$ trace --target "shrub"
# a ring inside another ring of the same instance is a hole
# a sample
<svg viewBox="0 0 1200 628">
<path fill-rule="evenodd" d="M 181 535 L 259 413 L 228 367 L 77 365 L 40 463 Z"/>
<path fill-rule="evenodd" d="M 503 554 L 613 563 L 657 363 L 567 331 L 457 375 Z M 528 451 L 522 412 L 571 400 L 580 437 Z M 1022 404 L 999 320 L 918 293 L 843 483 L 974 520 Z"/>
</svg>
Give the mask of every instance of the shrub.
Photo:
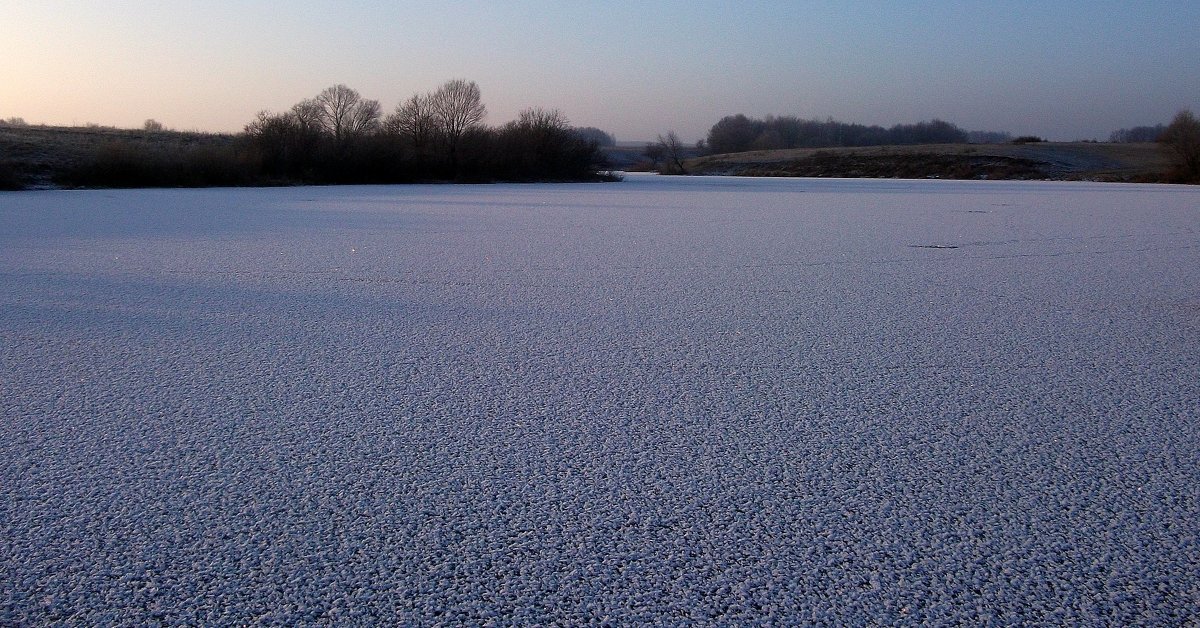
<svg viewBox="0 0 1200 628">
<path fill-rule="evenodd" d="M 598 178 L 597 170 L 603 167 L 604 160 L 596 141 L 587 139 L 569 126 L 567 119 L 558 111 L 533 108 L 521 112 L 518 119 L 505 125 L 494 133 L 492 159 L 495 177 L 508 180 L 582 180 Z"/>
<path fill-rule="evenodd" d="M 253 182 L 258 166 L 251 155 L 235 146 L 196 146 L 173 149 L 157 147 L 126 141 L 112 141 L 101 146 L 87 159 L 59 174 L 58 183 L 70 186 L 127 188 L 140 187 L 201 187 L 242 185 Z"/>
<path fill-rule="evenodd" d="M 1170 150 L 1176 161 L 1169 178 L 1174 182 L 1191 183 L 1200 182 L 1200 122 L 1190 110 L 1184 109 L 1179 112 L 1161 135 L 1159 141 Z"/>
<path fill-rule="evenodd" d="M 4 160 L 0 160 L 0 190 L 9 191 L 22 190 L 24 187 L 18 176 L 17 170 L 13 164 Z"/>
</svg>

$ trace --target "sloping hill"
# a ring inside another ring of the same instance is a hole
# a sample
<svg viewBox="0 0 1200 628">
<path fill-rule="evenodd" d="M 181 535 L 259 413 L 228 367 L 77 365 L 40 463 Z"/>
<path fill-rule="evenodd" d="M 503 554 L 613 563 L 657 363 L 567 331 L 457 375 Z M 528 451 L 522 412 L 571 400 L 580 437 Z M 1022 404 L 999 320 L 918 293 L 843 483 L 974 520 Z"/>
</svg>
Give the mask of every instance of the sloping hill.
<svg viewBox="0 0 1200 628">
<path fill-rule="evenodd" d="M 57 187 L 59 178 L 63 173 L 88 162 L 104 151 L 117 149 L 145 153 L 155 152 L 173 154 L 186 150 L 232 147 L 237 140 L 235 135 L 177 131 L 150 131 L 119 129 L 101 127 L 8 126 L 0 125 L 0 188 L 4 187 L 4 176 L 8 177 L 13 188 L 36 188 Z"/>
<path fill-rule="evenodd" d="M 1168 157 L 1157 144 L 1068 143 L 1030 143 L 984 145 L 956 144 L 779 150 L 706 156 L 687 161 L 688 173 L 752 176 L 866 177 L 888 178 L 1017 179 L 1043 179 L 1121 181 L 1157 181 L 1168 168 Z"/>
</svg>

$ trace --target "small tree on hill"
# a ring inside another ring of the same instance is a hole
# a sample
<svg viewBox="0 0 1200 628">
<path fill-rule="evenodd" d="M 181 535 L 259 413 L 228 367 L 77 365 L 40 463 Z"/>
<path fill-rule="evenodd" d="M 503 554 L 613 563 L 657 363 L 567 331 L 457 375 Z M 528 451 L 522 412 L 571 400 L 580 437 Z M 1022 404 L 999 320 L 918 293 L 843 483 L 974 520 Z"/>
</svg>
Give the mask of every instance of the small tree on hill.
<svg viewBox="0 0 1200 628">
<path fill-rule="evenodd" d="M 658 145 L 661 147 L 665 162 L 663 170 L 663 174 L 687 174 L 683 164 L 686 148 L 674 131 L 670 131 L 664 136 L 662 135 L 658 136 Z"/>
</svg>

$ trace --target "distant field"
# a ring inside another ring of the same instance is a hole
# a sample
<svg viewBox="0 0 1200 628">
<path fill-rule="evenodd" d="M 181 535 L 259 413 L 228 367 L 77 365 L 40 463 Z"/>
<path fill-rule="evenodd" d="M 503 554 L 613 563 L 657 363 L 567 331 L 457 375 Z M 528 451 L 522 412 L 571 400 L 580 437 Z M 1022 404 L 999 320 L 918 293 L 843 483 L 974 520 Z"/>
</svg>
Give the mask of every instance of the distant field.
<svg viewBox="0 0 1200 628">
<path fill-rule="evenodd" d="M 955 144 L 778 150 L 704 156 L 690 160 L 686 163 L 689 174 L 760 176 L 869 177 L 984 179 L 1047 179 L 1150 182 L 1159 180 L 1168 166 L 1168 157 L 1157 144 L 1080 143 L 993 144 L 989 145 Z"/>
</svg>

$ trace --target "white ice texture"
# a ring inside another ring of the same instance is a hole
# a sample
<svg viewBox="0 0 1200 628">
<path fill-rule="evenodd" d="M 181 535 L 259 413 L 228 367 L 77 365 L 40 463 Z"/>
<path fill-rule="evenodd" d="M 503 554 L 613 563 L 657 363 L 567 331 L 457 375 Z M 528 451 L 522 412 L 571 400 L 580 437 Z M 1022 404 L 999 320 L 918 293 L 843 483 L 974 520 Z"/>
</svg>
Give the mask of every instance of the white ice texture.
<svg viewBox="0 0 1200 628">
<path fill-rule="evenodd" d="M 52 191 L 0 195 L 0 624 L 728 624 L 1183 624 L 1200 618 L 1200 188 L 1081 183 L 773 180 L 632 176 L 620 184 L 408 186 L 166 191 Z"/>
</svg>

